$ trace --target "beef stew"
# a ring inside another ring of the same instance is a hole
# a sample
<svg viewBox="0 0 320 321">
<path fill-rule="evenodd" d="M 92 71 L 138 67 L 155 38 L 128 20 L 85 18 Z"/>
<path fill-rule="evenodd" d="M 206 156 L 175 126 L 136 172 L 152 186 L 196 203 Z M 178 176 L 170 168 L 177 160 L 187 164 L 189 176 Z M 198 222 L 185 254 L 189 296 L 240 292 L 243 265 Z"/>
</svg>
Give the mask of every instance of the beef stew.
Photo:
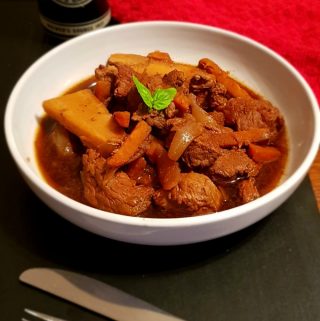
<svg viewBox="0 0 320 321">
<path fill-rule="evenodd" d="M 164 218 L 191 216 L 221 211 L 252 201 L 272 190 L 279 182 L 284 171 L 288 154 L 288 146 L 284 119 L 278 108 L 233 79 L 214 62 L 206 58 L 200 60 L 197 66 L 173 62 L 167 53 L 154 52 L 145 57 L 131 54 L 115 54 L 110 56 L 106 64 L 97 67 L 94 76 L 76 85 L 61 96 L 44 102 L 45 115 L 41 121 L 35 142 L 37 159 L 42 173 L 48 183 L 63 194 L 85 204 L 107 211 L 125 215 Z"/>
</svg>

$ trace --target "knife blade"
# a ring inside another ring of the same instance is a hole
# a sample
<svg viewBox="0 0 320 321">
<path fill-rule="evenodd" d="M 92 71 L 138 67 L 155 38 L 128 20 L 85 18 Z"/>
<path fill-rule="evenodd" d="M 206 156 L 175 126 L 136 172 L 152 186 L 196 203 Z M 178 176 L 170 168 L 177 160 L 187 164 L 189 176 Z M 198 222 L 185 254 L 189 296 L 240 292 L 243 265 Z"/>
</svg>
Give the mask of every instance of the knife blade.
<svg viewBox="0 0 320 321">
<path fill-rule="evenodd" d="M 23 272 L 19 277 L 20 281 L 64 299 L 102 315 L 118 321 L 139 321 L 143 320 L 154 321 L 184 321 L 146 302 L 112 286 L 97 280 L 77 273 L 59 269 L 41 268 L 32 268 Z"/>
</svg>

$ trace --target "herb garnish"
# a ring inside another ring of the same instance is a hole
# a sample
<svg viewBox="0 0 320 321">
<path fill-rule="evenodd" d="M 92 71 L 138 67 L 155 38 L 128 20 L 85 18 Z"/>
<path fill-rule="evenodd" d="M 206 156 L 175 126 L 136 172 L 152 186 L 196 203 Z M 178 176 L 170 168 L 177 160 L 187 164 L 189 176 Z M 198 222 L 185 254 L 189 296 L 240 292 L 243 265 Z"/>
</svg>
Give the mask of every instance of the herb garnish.
<svg viewBox="0 0 320 321">
<path fill-rule="evenodd" d="M 171 103 L 177 92 L 176 88 L 158 89 L 154 92 L 154 95 L 152 95 L 149 89 L 145 86 L 134 76 L 133 75 L 133 80 L 136 87 L 142 99 L 147 106 L 151 109 L 162 110 L 168 107 L 170 103 Z"/>
</svg>

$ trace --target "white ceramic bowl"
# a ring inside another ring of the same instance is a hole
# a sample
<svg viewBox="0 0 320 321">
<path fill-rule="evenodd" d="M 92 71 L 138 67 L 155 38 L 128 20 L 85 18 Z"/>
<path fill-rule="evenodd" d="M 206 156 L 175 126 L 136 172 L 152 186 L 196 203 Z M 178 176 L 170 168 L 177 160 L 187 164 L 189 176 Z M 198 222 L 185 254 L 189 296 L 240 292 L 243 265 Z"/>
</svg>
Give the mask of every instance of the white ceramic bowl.
<svg viewBox="0 0 320 321">
<path fill-rule="evenodd" d="M 8 145 L 14 159 L 25 180 L 42 201 L 67 220 L 87 230 L 112 239 L 141 244 L 158 245 L 171 245 L 193 243 L 216 238 L 239 230 L 253 224 L 272 212 L 292 194 L 305 176 L 314 159 L 319 146 L 320 132 L 319 113 L 316 98 L 303 78 L 289 63 L 269 49 L 249 39 L 224 30 L 195 24 L 170 22 L 146 22 L 121 25 L 93 32 L 71 40 L 57 47 L 36 61 L 24 74 L 16 85 L 8 101 L 5 117 L 5 132 Z M 266 195 L 250 203 L 222 212 L 195 217 L 171 219 L 156 219 L 124 216 L 95 209 L 71 200 L 50 187 L 41 176 L 37 167 L 34 151 L 34 135 L 38 125 L 37 118 L 43 115 L 42 101 L 59 94 L 75 83 L 92 74 L 96 66 L 105 62 L 109 55 L 116 52 L 145 54 L 155 50 L 167 51 L 175 61 L 196 64 L 200 58 L 207 57 L 212 59 L 233 76 L 268 99 L 279 108 L 284 115 L 288 129 L 290 149 L 289 162 L 281 185 Z"/>
</svg>

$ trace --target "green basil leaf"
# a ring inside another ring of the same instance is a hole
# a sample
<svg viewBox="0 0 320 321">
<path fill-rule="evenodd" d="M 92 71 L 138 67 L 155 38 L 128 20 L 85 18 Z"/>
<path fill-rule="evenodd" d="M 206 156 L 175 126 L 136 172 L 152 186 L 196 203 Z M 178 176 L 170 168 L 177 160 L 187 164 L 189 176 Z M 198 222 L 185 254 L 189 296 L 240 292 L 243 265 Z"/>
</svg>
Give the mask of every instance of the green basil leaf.
<svg viewBox="0 0 320 321">
<path fill-rule="evenodd" d="M 143 85 L 134 75 L 132 78 L 135 85 L 141 97 L 146 105 L 150 108 L 154 107 L 153 106 L 153 98 L 148 88 Z"/>
<path fill-rule="evenodd" d="M 178 91 L 174 88 L 169 88 L 167 89 L 157 89 L 154 94 L 153 99 L 153 108 L 157 110 L 162 110 L 168 107 L 169 104 L 171 103 L 177 92 Z"/>
</svg>

